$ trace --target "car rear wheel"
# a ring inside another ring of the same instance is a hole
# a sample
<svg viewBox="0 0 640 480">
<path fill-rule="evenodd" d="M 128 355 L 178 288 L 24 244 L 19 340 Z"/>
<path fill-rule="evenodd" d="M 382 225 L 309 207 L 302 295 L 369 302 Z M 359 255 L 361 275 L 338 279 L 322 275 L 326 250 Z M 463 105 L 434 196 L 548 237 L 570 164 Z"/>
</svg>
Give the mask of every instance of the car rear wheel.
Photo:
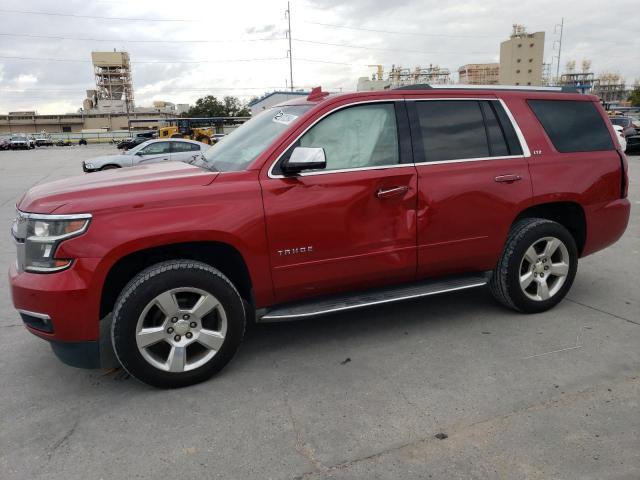
<svg viewBox="0 0 640 480">
<path fill-rule="evenodd" d="M 578 253 L 574 238 L 566 228 L 558 223 L 545 219 L 532 218 L 519 221 L 513 227 L 500 260 L 491 278 L 490 285 L 494 297 L 505 306 L 526 313 L 534 313 L 548 310 L 560 302 L 571 287 L 577 271 Z"/>
<path fill-rule="evenodd" d="M 112 343 L 118 360 L 129 374 L 147 384 L 163 388 L 173 388 L 191 385 L 206 380 L 223 368 L 231 359 L 238 349 L 245 331 L 245 312 L 242 299 L 230 281 L 220 272 L 207 264 L 190 260 L 177 260 L 159 263 L 141 272 L 129 282 L 120 295 L 115 305 L 112 328 Z"/>
</svg>

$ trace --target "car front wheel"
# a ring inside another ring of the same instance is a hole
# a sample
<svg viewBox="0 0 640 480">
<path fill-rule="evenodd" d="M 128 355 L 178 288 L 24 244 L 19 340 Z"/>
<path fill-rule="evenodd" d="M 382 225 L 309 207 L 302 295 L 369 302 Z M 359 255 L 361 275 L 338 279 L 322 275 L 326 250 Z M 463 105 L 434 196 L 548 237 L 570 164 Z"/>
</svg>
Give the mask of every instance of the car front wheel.
<svg viewBox="0 0 640 480">
<path fill-rule="evenodd" d="M 176 260 L 155 264 L 135 276 L 123 290 L 116 303 L 112 327 L 112 342 L 117 358 L 127 372 L 139 380 L 156 387 L 167 388 L 183 387 L 206 380 L 223 368 L 231 359 L 238 349 L 244 335 L 246 319 L 242 299 L 230 281 L 219 271 L 207 264 L 190 260 Z"/>
</svg>

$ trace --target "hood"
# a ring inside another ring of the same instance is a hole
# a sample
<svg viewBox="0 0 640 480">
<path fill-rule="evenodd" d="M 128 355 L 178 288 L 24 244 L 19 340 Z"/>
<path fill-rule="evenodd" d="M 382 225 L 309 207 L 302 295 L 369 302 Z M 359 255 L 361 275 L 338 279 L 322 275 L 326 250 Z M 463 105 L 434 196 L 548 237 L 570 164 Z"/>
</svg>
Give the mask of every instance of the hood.
<svg viewBox="0 0 640 480">
<path fill-rule="evenodd" d="M 116 169 L 81 175 L 34 186 L 22 197 L 17 206 L 21 211 L 33 213 L 90 213 L 96 210 L 129 205 L 141 201 L 172 195 L 179 196 L 188 188 L 209 185 L 217 176 L 219 172 L 210 172 L 182 162 L 167 162 L 120 169 Z"/>
</svg>

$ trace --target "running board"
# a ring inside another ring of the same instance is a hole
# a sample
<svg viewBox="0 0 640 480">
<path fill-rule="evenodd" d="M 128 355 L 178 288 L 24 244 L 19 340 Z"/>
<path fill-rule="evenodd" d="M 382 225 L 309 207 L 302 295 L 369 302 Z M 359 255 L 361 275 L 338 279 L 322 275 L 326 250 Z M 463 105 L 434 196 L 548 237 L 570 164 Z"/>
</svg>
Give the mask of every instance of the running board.
<svg viewBox="0 0 640 480">
<path fill-rule="evenodd" d="M 258 322 L 274 322 L 299 319 L 381 304 L 411 299 L 482 286 L 488 283 L 489 278 L 487 274 L 475 274 L 435 280 L 428 280 L 352 293 L 341 294 L 317 298 L 310 300 L 290 303 L 277 306 L 258 317 Z"/>
</svg>

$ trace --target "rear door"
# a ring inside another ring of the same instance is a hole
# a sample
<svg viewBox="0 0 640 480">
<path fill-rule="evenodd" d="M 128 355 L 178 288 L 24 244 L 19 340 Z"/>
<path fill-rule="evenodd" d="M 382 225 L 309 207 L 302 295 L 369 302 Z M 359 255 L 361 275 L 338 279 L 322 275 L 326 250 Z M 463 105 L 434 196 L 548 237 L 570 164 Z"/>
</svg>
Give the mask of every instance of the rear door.
<svg viewBox="0 0 640 480">
<path fill-rule="evenodd" d="M 191 161 L 196 159 L 201 155 L 200 145 L 194 143 L 186 142 L 173 141 L 171 144 L 171 157 L 170 157 L 172 161 Z"/>
<path fill-rule="evenodd" d="M 521 134 L 502 103 L 495 99 L 416 99 L 407 102 L 410 118 L 419 189 L 417 237 L 418 277 L 493 269 L 502 250 L 512 222 L 519 212 L 530 203 L 532 192 L 527 162 L 528 150 L 520 140 Z"/>
</svg>

